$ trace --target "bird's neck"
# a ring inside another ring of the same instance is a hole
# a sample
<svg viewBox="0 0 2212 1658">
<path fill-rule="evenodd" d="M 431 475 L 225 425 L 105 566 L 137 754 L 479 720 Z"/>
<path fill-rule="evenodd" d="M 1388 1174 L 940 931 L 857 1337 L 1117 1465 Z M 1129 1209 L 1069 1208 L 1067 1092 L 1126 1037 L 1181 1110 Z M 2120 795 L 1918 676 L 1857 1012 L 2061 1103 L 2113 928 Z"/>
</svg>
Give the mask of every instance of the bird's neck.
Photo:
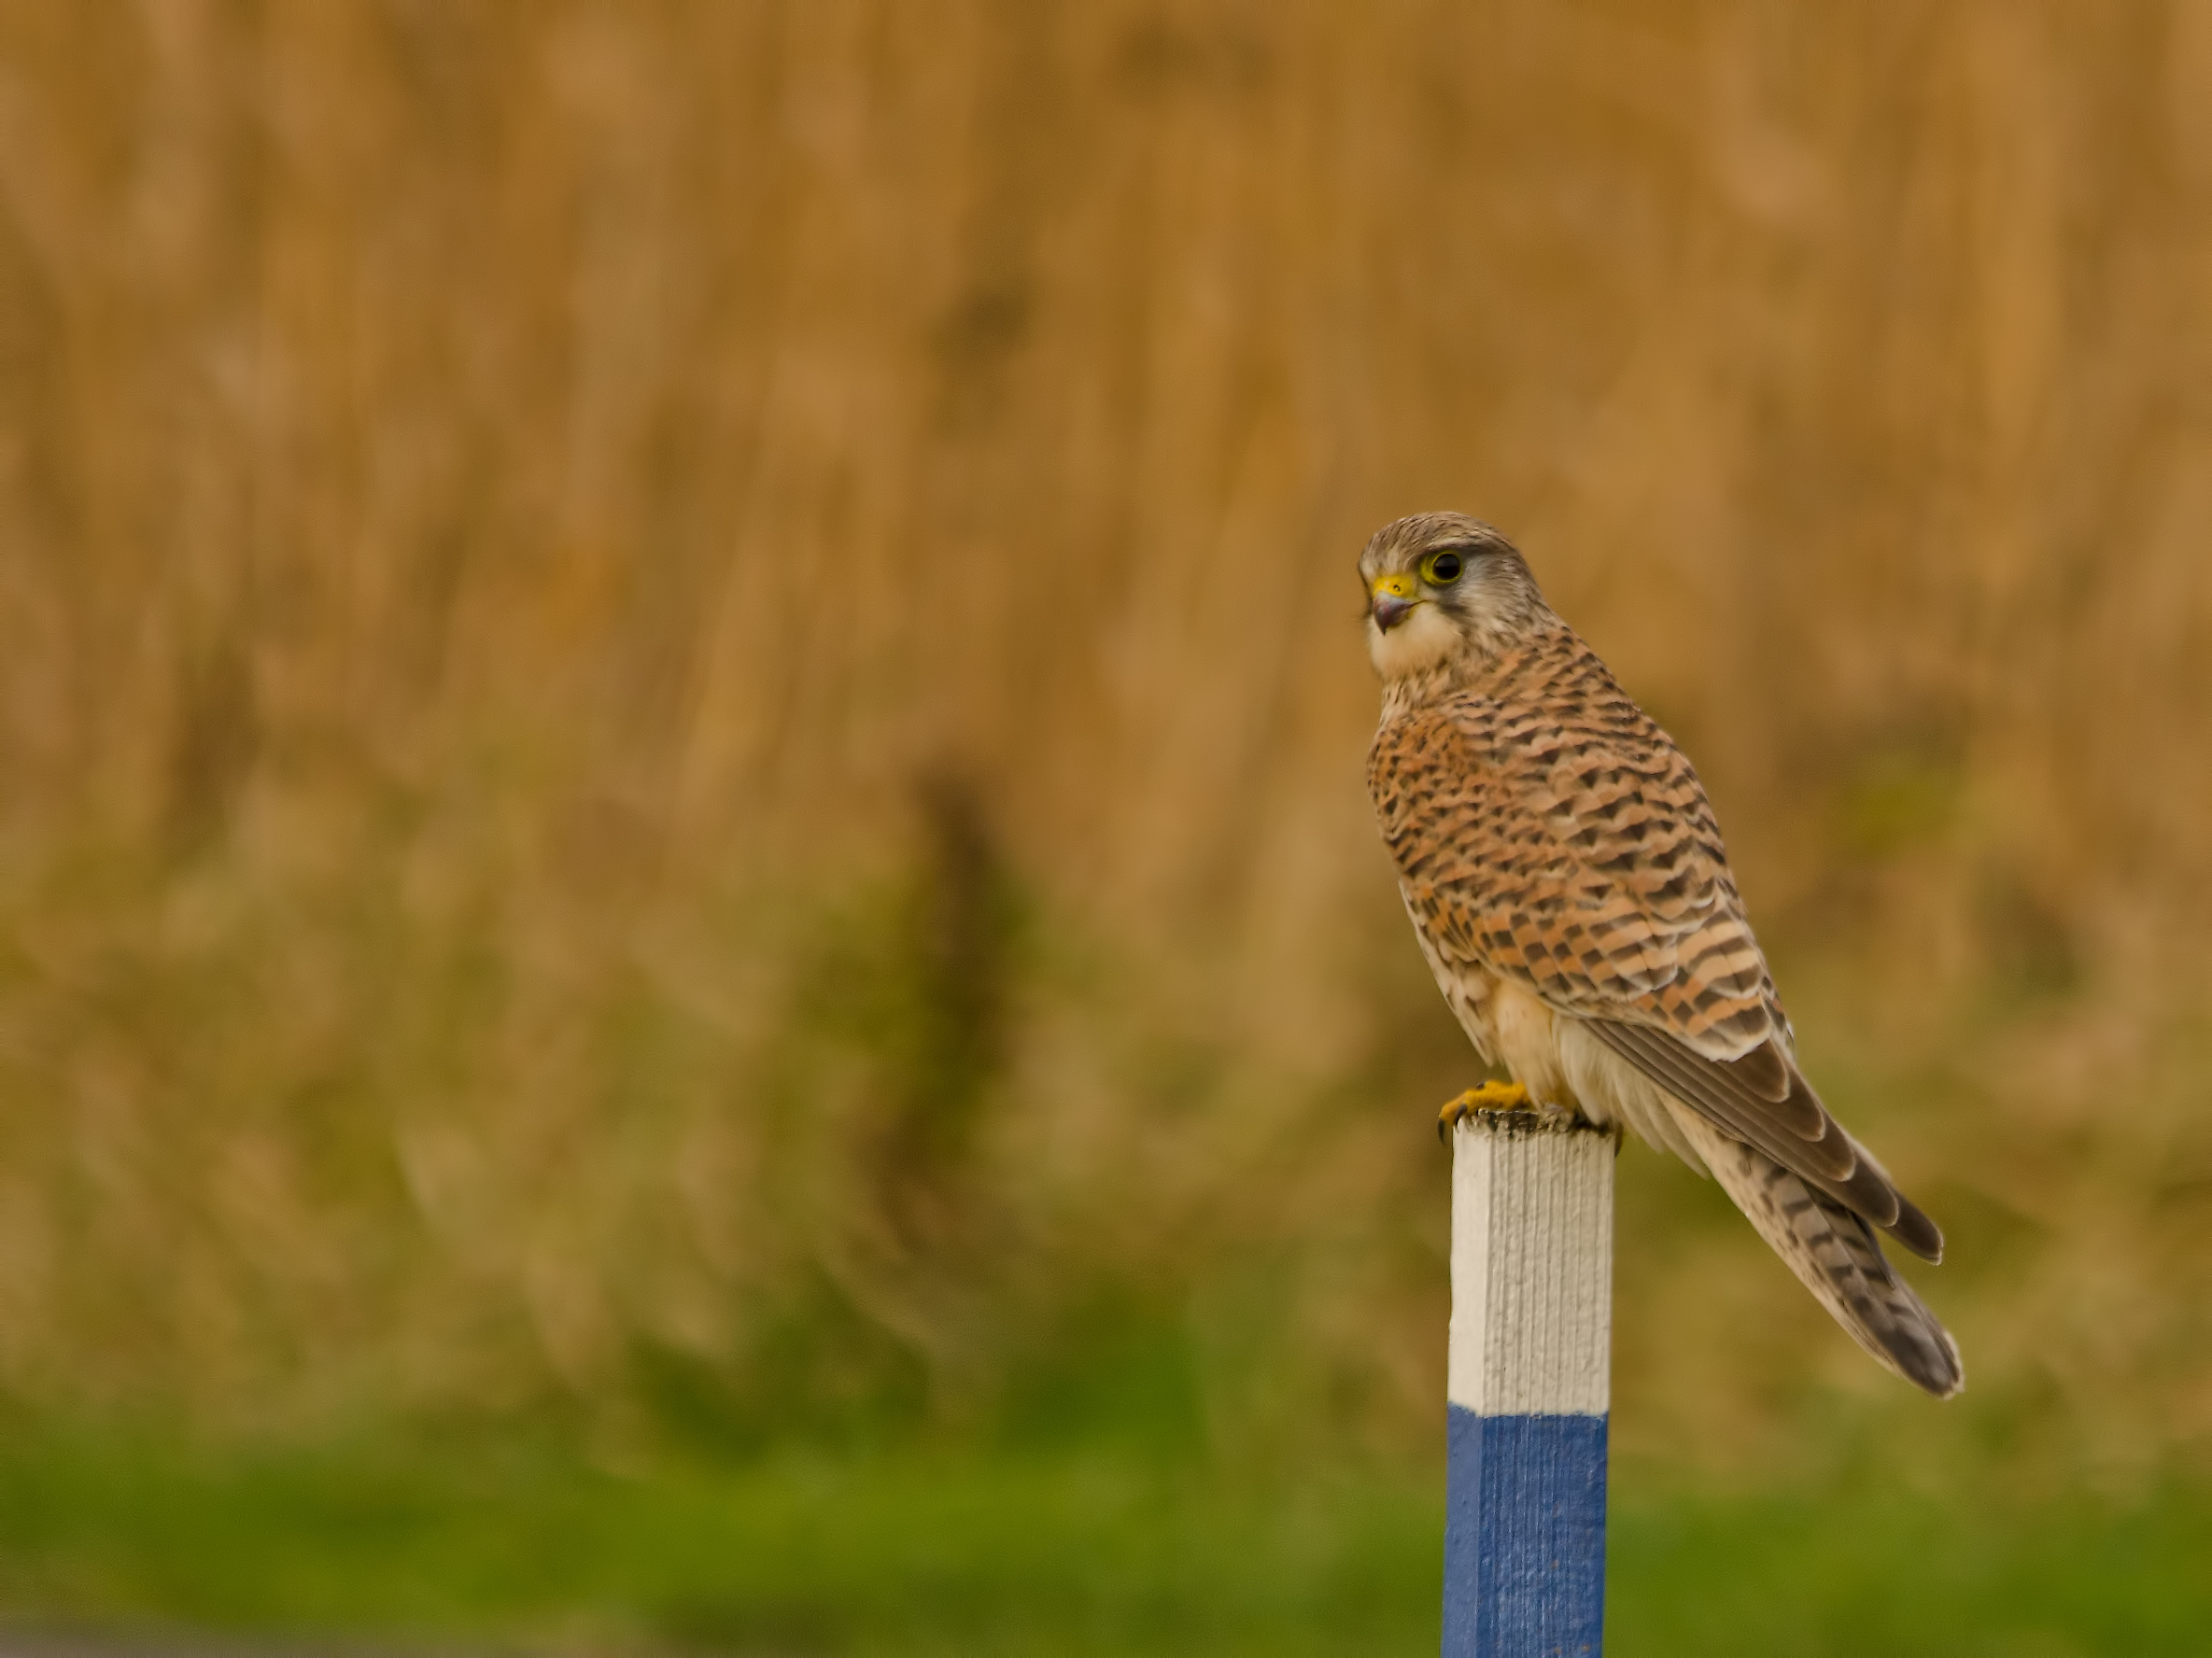
<svg viewBox="0 0 2212 1658">
<path fill-rule="evenodd" d="M 1442 700 L 1465 694 L 1496 695 L 1550 659 L 1554 649 L 1568 630 L 1546 611 L 1541 621 L 1550 624 L 1521 631 L 1508 640 L 1470 638 L 1467 649 L 1429 667 L 1385 681 L 1381 718 L 1386 723 Z"/>
</svg>

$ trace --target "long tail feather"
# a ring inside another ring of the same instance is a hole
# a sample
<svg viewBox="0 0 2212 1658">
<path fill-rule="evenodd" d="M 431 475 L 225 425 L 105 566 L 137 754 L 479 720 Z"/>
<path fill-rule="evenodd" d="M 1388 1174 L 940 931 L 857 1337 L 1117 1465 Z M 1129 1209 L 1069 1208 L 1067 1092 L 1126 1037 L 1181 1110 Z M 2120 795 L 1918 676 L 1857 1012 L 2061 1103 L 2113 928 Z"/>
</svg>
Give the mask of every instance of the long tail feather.
<svg viewBox="0 0 2212 1658">
<path fill-rule="evenodd" d="M 1879 1362 L 1937 1398 L 1950 1398 L 1964 1387 L 1964 1366 L 1955 1342 L 1909 1286 L 1897 1277 L 1864 1218 L 1759 1151 L 1723 1133 L 1696 1111 L 1670 1101 L 1674 1122 L 1698 1148 L 1707 1167 L 1765 1240 L 1846 1330 Z"/>
</svg>

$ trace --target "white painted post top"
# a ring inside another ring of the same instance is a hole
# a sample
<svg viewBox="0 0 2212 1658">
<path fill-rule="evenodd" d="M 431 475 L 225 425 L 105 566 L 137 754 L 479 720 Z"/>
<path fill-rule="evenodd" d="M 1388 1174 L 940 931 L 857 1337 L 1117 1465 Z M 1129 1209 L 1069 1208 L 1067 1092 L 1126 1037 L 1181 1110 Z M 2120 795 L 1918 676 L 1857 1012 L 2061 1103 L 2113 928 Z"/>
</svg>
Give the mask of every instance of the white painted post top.
<svg viewBox="0 0 2212 1658">
<path fill-rule="evenodd" d="M 1479 1415 L 1602 1415 L 1608 1412 L 1614 1135 L 1586 1123 L 1558 1121 L 1537 1113 L 1477 1111 L 1459 1122 L 1454 1133 L 1450 1325 L 1447 1387 L 1449 1402 Z"/>
</svg>

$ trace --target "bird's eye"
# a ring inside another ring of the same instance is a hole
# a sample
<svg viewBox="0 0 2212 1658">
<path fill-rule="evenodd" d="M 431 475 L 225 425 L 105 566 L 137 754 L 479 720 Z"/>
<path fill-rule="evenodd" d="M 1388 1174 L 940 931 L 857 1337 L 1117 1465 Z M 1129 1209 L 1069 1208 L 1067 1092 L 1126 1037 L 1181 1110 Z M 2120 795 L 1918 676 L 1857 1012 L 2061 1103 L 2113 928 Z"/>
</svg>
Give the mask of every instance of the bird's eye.
<svg viewBox="0 0 2212 1658">
<path fill-rule="evenodd" d="M 1430 555 L 1424 562 L 1426 579 L 1433 585 L 1447 585 L 1457 581 L 1463 572 L 1463 559 L 1457 552 L 1445 551 Z"/>
</svg>

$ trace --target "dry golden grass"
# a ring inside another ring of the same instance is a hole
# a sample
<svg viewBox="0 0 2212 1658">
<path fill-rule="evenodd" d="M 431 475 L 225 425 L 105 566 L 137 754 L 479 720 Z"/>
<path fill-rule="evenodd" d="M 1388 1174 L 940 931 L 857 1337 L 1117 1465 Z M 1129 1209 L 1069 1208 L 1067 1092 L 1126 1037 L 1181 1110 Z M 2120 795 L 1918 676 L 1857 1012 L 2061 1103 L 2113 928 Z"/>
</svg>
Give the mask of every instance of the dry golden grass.
<svg viewBox="0 0 2212 1658">
<path fill-rule="evenodd" d="M 37 1398 L 152 1398 L 243 1417 L 582 1396 L 620 1418 L 641 1350 L 756 1388 L 801 1330 L 803 1393 L 865 1395 L 909 1367 L 957 1417 L 1092 1294 L 1158 1294 L 1196 1328 L 1223 1426 L 1329 1404 L 1374 1424 L 1426 1420 L 1439 1374 L 1441 1187 L 1425 1116 L 1466 1070 L 1398 917 L 1359 780 L 1372 706 L 1349 567 L 1367 531 L 1405 510 L 1463 506 L 1515 534 L 1557 602 L 1699 759 L 1817 1069 L 1956 1239 L 1931 1295 L 1958 1319 L 1978 1384 L 2054 1412 L 2073 1443 L 2121 1465 L 2212 1433 L 2212 1147 L 2205 946 L 2212 901 L 2212 14 L 2183 5 L 1069 4 L 59 6 L 0 4 L 0 1381 Z M 1622 1316 L 1624 1419 L 1667 1445 L 1739 1440 L 1811 1374 L 1880 1389 L 1745 1235 L 1652 1166 L 1632 1176 Z"/>
</svg>

